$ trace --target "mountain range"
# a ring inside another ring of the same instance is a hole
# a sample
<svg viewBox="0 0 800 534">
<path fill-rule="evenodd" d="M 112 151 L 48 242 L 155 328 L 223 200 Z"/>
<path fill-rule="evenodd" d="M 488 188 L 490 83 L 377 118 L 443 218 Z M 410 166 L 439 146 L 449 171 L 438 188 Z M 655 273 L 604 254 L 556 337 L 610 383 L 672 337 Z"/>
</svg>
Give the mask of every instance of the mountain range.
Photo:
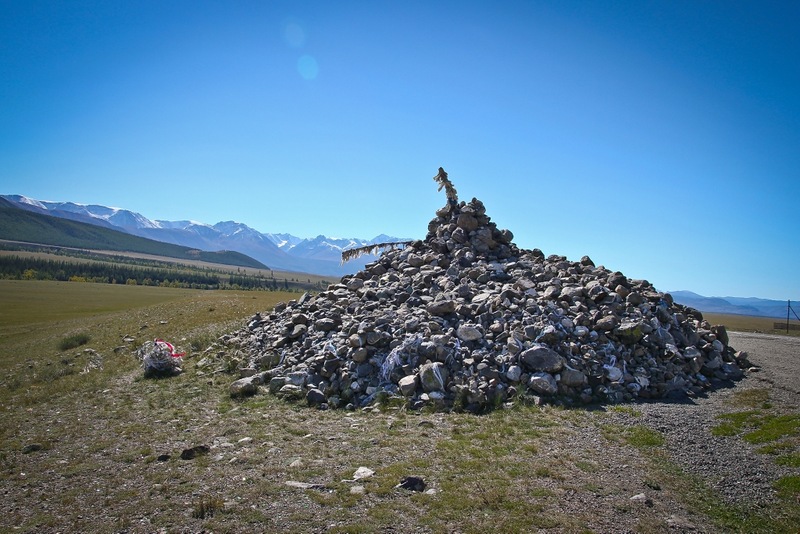
<svg viewBox="0 0 800 534">
<path fill-rule="evenodd" d="M 787 315 L 787 301 L 782 301 L 749 297 L 706 297 L 690 291 L 671 291 L 670 293 L 676 302 L 697 309 L 702 312 L 728 314 L 781 318 L 785 319 Z M 792 307 L 800 313 L 800 307 L 796 302 Z"/>
<path fill-rule="evenodd" d="M 232 221 L 219 222 L 213 225 L 189 220 L 175 221 L 152 220 L 139 213 L 120 208 L 64 202 L 38 200 L 15 194 L 0 196 L 17 207 L 28 211 L 95 225 L 158 241 L 206 251 L 230 250 L 250 256 L 272 269 L 336 276 L 353 273 L 361 269 L 376 257 L 367 255 L 343 264 L 340 257 L 343 250 L 386 242 L 403 241 L 407 240 L 379 234 L 372 239 L 348 238 L 334 238 L 321 235 L 314 238 L 300 238 L 287 233 L 262 233 L 244 224 Z"/>
<path fill-rule="evenodd" d="M 249 267 L 261 270 L 269 267 L 246 255 L 235 251 L 205 251 L 141 237 L 111 228 L 34 212 L 29 210 L 20 209 L 18 205 L 0 197 L 0 248 L 7 249 L 8 245 L 2 241 L 20 244 L 44 245 L 50 247 L 111 252 L 125 252 L 183 260 L 188 260 L 241 267 Z"/>
</svg>

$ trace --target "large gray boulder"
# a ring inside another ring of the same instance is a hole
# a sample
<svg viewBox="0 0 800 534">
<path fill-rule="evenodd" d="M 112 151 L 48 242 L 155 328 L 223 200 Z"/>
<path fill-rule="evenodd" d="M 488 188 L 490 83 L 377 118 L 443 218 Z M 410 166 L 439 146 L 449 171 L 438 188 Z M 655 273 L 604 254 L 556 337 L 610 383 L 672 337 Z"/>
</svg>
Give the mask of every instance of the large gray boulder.
<svg viewBox="0 0 800 534">
<path fill-rule="evenodd" d="M 564 366 L 564 361 L 561 355 L 543 344 L 535 344 L 530 348 L 525 350 L 519 355 L 519 359 L 526 368 L 533 371 L 541 371 L 549 373 L 558 373 Z"/>
</svg>

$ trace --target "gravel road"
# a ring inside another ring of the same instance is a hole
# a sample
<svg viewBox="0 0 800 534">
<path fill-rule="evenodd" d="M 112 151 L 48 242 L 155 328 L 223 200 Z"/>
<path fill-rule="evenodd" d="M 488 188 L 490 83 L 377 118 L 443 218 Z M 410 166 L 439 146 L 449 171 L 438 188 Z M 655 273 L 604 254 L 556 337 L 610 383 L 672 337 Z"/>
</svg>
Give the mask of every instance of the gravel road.
<svg viewBox="0 0 800 534">
<path fill-rule="evenodd" d="M 732 395 L 751 389 L 767 389 L 774 413 L 797 412 L 800 399 L 800 338 L 761 334 L 730 332 L 730 346 L 748 352 L 750 361 L 760 370 L 752 370 L 732 388 L 714 391 L 708 397 L 671 402 L 655 402 L 636 406 L 644 415 L 639 421 L 663 433 L 672 459 L 687 471 L 700 476 L 728 502 L 767 508 L 776 496 L 772 483 L 780 477 L 796 473 L 796 469 L 776 465 L 771 455 L 756 453 L 757 445 L 752 445 L 737 437 L 714 437 L 710 430 L 719 423 L 718 415 L 747 409 L 732 402 Z"/>
</svg>

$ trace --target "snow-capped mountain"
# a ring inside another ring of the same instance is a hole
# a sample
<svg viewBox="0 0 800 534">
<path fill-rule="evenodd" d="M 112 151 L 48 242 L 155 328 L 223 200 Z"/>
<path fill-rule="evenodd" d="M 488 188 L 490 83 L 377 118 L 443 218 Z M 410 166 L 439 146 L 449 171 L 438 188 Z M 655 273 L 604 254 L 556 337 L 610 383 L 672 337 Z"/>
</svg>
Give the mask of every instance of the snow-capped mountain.
<svg viewBox="0 0 800 534">
<path fill-rule="evenodd" d="M 85 205 L 69 202 L 41 201 L 18 195 L 3 196 L 8 200 L 15 201 L 15 198 L 21 198 L 18 202 L 46 210 L 52 214 L 56 212 L 66 212 L 101 220 L 119 228 L 135 228 L 156 227 L 156 223 L 137 213 L 128 210 L 98 205 Z"/>
<path fill-rule="evenodd" d="M 260 261 L 273 269 L 337 276 L 355 272 L 375 257 L 365 256 L 341 265 L 341 252 L 346 249 L 379 243 L 404 240 L 382 234 L 370 240 L 353 238 L 333 238 L 322 235 L 309 239 L 300 238 L 288 233 L 262 233 L 244 224 L 232 221 L 224 221 L 211 225 L 195 221 L 177 221 L 151 220 L 140 214 L 129 210 L 98 205 L 86 205 L 70 202 L 41 201 L 20 195 L 0 195 L 21 208 L 60 217 L 112 228 L 151 239 L 209 251 L 220 250 L 230 250 L 240 252 Z"/>
<path fill-rule="evenodd" d="M 304 239 L 285 233 L 276 234 L 274 233 L 268 233 L 264 234 L 267 237 L 280 248 L 287 251 L 296 245 L 304 241 Z"/>
<path fill-rule="evenodd" d="M 42 202 L 22 195 L 0 195 L 3 198 L 12 202 L 23 205 L 37 208 L 42 209 L 48 209 Z"/>
<path fill-rule="evenodd" d="M 70 209 L 77 205 L 68 206 L 72 203 L 57 203 L 40 201 L 20 195 L 0 195 L 3 198 L 13 203 L 16 207 L 38 213 L 51 215 L 66 219 L 92 224 L 118 230 L 121 229 L 104 219 L 90 215 L 86 210 L 78 209 Z M 60 209 L 60 204 L 63 204 L 66 209 Z"/>
</svg>

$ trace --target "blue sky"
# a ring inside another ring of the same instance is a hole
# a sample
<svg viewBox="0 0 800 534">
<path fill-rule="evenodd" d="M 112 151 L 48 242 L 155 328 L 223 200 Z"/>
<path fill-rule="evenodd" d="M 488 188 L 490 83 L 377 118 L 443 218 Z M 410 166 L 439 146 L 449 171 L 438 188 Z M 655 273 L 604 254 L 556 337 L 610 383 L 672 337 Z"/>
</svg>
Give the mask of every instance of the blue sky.
<svg viewBox="0 0 800 534">
<path fill-rule="evenodd" d="M 633 278 L 646 278 L 662 290 L 689 289 L 705 295 L 799 299 L 800 237 L 800 2 L 678 1 L 383 2 L 379 1 L 277 2 L 0 1 L 0 193 L 126 207 L 153 219 L 236 220 L 264 232 L 370 238 L 380 233 L 420 239 L 444 198 L 431 178 L 443 165 L 464 200 L 480 198 L 495 223 L 514 232 L 516 245 L 578 260 L 582 255 Z"/>
</svg>

